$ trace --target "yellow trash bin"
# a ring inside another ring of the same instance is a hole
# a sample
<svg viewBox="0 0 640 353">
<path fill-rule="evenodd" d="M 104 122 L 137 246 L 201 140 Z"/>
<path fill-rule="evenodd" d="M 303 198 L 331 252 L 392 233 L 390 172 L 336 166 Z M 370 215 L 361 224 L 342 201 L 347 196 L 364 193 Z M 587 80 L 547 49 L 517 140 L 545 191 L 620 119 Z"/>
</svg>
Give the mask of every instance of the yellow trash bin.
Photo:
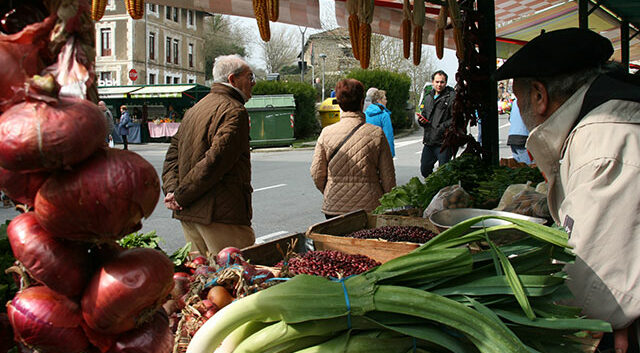
<svg viewBox="0 0 640 353">
<path fill-rule="evenodd" d="M 324 100 L 319 106 L 318 111 L 320 116 L 321 124 L 322 128 L 337 122 L 340 120 L 340 109 L 338 104 L 334 104 L 335 98 L 331 97 Z"/>
</svg>

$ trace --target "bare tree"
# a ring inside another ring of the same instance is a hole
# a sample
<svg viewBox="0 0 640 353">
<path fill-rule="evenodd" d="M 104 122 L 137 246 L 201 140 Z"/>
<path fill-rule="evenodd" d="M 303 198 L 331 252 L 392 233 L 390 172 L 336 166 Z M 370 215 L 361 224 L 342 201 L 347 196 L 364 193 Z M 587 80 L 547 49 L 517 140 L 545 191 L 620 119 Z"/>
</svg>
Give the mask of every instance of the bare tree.
<svg viewBox="0 0 640 353">
<path fill-rule="evenodd" d="M 422 50 L 421 63 L 417 66 L 413 65 L 412 58 L 406 59 L 403 57 L 402 40 L 391 37 L 385 37 L 380 44 L 380 49 L 376 51 L 378 58 L 375 62 L 376 68 L 405 73 L 411 78 L 411 87 L 410 98 L 415 107 L 418 105 L 422 90 L 425 84 L 430 81 L 430 75 L 435 69 L 434 59 L 431 52 L 423 45 Z"/>
<path fill-rule="evenodd" d="M 262 52 L 261 60 L 265 63 L 266 69 L 268 73 L 272 73 L 277 72 L 285 66 L 295 65 L 296 59 L 300 51 L 300 39 L 297 34 L 292 30 L 277 27 L 275 28 L 272 26 L 271 38 L 269 42 L 264 42 L 258 39 L 257 43 Z"/>
<path fill-rule="evenodd" d="M 205 58 L 205 69 L 206 79 L 212 79 L 212 69 L 215 58 L 220 55 L 237 54 L 245 56 L 245 46 L 246 40 L 242 37 L 238 37 L 233 29 L 233 24 L 229 16 L 214 14 L 214 15 L 205 17 L 205 26 L 204 35 L 205 41 L 203 49 L 203 54 Z"/>
</svg>

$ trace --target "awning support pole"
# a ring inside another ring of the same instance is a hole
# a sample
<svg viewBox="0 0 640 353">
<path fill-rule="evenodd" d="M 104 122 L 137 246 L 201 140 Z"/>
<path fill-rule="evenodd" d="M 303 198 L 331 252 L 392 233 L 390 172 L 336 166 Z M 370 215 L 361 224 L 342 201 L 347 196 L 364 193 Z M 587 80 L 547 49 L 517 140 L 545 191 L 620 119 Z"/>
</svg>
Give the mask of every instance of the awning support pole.
<svg viewBox="0 0 640 353">
<path fill-rule="evenodd" d="M 620 31 L 621 35 L 621 63 L 624 67 L 627 73 L 629 69 L 630 51 L 629 26 L 629 22 L 624 19 L 621 23 Z"/>
<path fill-rule="evenodd" d="M 588 18 L 589 14 L 588 9 L 588 0 L 578 0 L 578 10 L 579 24 L 579 28 L 584 29 L 588 29 Z"/>
<path fill-rule="evenodd" d="M 482 137 L 483 159 L 493 165 L 499 165 L 499 136 L 497 103 L 498 99 L 497 86 L 497 82 L 493 78 L 496 68 L 496 38 L 495 23 L 494 0 L 478 0 L 477 5 L 478 11 L 483 15 L 478 23 L 478 27 L 480 34 L 480 47 L 479 54 L 485 58 L 488 64 L 484 65 L 482 74 L 488 77 L 484 86 L 479 88 L 483 93 L 482 112 L 479 112 L 482 119 L 480 126 Z"/>
</svg>

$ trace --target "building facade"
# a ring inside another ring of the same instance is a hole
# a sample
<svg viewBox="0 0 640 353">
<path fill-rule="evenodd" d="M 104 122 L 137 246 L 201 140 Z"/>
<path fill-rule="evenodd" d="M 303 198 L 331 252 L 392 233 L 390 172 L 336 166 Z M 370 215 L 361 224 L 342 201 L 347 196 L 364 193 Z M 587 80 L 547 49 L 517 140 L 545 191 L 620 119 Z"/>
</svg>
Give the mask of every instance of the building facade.
<svg viewBox="0 0 640 353">
<path fill-rule="evenodd" d="M 95 24 L 96 34 L 96 73 L 99 86 L 110 86 L 140 84 L 179 84 L 194 83 L 205 84 L 205 60 L 202 54 L 204 46 L 203 30 L 206 13 L 197 11 L 168 6 L 145 3 L 145 17 L 139 20 L 133 20 L 127 12 L 124 1 L 108 0 L 108 4 L 103 18 Z"/>
</svg>

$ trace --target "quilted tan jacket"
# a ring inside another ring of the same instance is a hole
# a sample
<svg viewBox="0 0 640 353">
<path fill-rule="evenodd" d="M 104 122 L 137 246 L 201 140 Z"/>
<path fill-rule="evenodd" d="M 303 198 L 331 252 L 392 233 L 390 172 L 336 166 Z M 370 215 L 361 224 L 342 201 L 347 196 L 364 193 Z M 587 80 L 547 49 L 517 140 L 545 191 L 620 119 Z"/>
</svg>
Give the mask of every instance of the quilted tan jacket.
<svg viewBox="0 0 640 353">
<path fill-rule="evenodd" d="M 388 143 L 381 127 L 365 123 L 340 149 L 329 163 L 327 161 L 332 152 L 356 125 L 366 120 L 364 114 L 355 112 L 342 112 L 340 121 L 323 129 L 321 134 L 317 141 L 311 168 L 311 175 L 317 188 L 323 193 L 324 197 L 322 208 L 322 212 L 329 215 L 338 215 L 361 209 L 371 211 L 379 205 L 379 199 L 383 194 L 388 192 L 396 185 L 393 161 Z"/>
</svg>

